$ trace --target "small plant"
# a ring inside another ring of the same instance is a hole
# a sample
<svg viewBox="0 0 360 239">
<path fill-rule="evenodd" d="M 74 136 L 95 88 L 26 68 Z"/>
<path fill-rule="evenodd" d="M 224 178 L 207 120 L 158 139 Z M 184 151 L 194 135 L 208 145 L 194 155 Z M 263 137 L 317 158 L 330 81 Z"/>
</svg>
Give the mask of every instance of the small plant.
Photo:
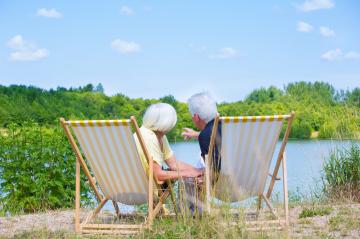
<svg viewBox="0 0 360 239">
<path fill-rule="evenodd" d="M 307 207 L 303 208 L 302 212 L 299 215 L 299 219 L 304 218 L 317 216 L 321 216 L 328 215 L 332 212 L 332 208 L 331 207 L 313 206 L 311 207 Z"/>
<path fill-rule="evenodd" d="M 336 149 L 330 153 L 329 159 L 325 161 L 323 168 L 323 173 L 322 177 L 323 185 L 323 191 L 326 196 L 331 199 L 337 199 L 341 198 L 348 199 L 359 202 L 360 200 L 360 148 L 357 144 L 353 144 L 348 148 Z"/>
</svg>

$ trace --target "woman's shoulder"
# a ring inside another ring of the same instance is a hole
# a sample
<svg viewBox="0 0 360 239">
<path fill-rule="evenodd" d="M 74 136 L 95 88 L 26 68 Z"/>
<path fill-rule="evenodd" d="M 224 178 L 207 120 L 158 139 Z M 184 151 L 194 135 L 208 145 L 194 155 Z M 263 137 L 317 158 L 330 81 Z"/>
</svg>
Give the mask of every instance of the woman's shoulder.
<svg viewBox="0 0 360 239">
<path fill-rule="evenodd" d="M 145 141 L 149 141 L 149 140 L 153 141 L 157 140 L 155 133 L 151 130 L 143 126 L 140 127 L 140 132 Z"/>
</svg>

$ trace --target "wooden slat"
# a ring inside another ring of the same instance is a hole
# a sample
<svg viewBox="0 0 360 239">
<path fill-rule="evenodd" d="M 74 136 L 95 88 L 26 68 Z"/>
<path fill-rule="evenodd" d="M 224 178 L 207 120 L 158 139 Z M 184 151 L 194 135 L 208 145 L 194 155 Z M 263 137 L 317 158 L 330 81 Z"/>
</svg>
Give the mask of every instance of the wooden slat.
<svg viewBox="0 0 360 239">
<path fill-rule="evenodd" d="M 275 211 L 270 202 L 268 198 L 267 199 L 265 195 L 263 195 L 263 198 L 270 210 L 274 217 L 278 219 L 278 216 L 277 216 Z"/>
<path fill-rule="evenodd" d="M 288 123 L 279 152 L 278 156 L 274 170 L 272 174 L 273 176 L 270 183 L 268 191 L 266 195 L 267 198 L 270 198 L 275 182 L 275 178 L 277 177 L 278 172 L 283 155 L 288 139 L 290 133 L 293 120 L 295 116 L 295 112 L 294 111 L 291 113 L 291 117 L 288 119 Z"/>
<path fill-rule="evenodd" d="M 85 234 L 104 234 L 102 235 L 109 234 L 116 235 L 120 234 L 125 235 L 132 235 L 140 233 L 138 232 L 140 231 L 124 230 L 103 230 L 97 229 L 95 230 L 85 229 L 80 231 Z"/>
<path fill-rule="evenodd" d="M 79 233 L 80 231 L 80 165 L 79 160 L 76 160 L 76 187 L 75 194 L 76 192 L 75 199 L 75 229 L 76 233 Z"/>
<path fill-rule="evenodd" d="M 262 231 L 277 230 L 281 230 L 284 228 L 280 226 L 277 227 L 259 227 L 249 228 L 245 228 L 246 231 Z"/>
<path fill-rule="evenodd" d="M 212 161 L 213 153 L 215 145 L 215 140 L 216 138 L 219 119 L 219 115 L 217 114 L 214 120 L 211 136 L 210 141 L 208 153 L 208 159 L 210 162 L 210 168 L 213 167 L 215 166 L 213 164 L 212 166 Z M 219 151 L 218 153 L 220 153 Z M 213 176 L 215 176 L 214 174 Z"/>
<path fill-rule="evenodd" d="M 280 224 L 285 223 L 285 220 L 268 220 L 266 221 L 246 221 L 245 224 L 248 225 L 261 225 L 276 224 Z"/>
<path fill-rule="evenodd" d="M 286 159 L 286 153 L 284 150 L 282 164 L 283 178 L 284 202 L 285 221 L 285 225 L 288 226 L 289 224 L 289 217 L 288 200 L 288 195 L 287 180 L 287 176 Z"/>
<path fill-rule="evenodd" d="M 87 224 L 82 226 L 83 229 L 140 229 L 144 227 L 144 225 L 125 224 L 124 224 Z"/>
<path fill-rule="evenodd" d="M 210 213 L 211 208 L 210 207 L 210 193 L 211 189 L 210 176 L 210 164 L 208 155 L 205 155 L 205 191 L 206 195 L 205 202 L 205 207 L 207 212 Z"/>
</svg>

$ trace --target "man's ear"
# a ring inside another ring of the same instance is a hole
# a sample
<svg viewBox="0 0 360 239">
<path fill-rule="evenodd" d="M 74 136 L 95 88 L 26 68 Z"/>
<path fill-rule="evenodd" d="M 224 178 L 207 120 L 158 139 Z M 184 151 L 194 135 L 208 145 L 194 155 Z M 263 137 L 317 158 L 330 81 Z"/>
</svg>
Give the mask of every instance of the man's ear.
<svg viewBox="0 0 360 239">
<path fill-rule="evenodd" d="M 193 117 L 196 122 L 198 122 L 200 119 L 199 115 L 195 113 Z"/>
</svg>

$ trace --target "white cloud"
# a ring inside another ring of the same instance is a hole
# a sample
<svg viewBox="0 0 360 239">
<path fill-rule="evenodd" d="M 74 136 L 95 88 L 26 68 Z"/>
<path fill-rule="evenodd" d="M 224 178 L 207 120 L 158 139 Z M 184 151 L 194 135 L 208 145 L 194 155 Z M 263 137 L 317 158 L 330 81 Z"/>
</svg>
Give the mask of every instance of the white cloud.
<svg viewBox="0 0 360 239">
<path fill-rule="evenodd" d="M 21 35 L 17 35 L 15 36 L 8 41 L 8 46 L 14 49 L 20 49 L 24 48 L 26 44 Z"/>
<path fill-rule="evenodd" d="M 342 50 L 338 48 L 334 50 L 330 50 L 321 55 L 321 58 L 325 60 L 330 61 L 338 60 L 342 59 L 343 55 L 342 51 L 340 51 Z"/>
<path fill-rule="evenodd" d="M 37 16 L 45 17 L 50 18 L 61 18 L 62 16 L 62 14 L 55 9 L 54 8 L 50 9 L 42 8 L 37 10 Z"/>
<path fill-rule="evenodd" d="M 301 21 L 297 23 L 297 31 L 302 32 L 311 32 L 313 30 L 313 26 L 305 22 Z"/>
<path fill-rule="evenodd" d="M 335 32 L 331 29 L 327 27 L 321 26 L 320 28 L 320 32 L 322 36 L 327 37 L 331 37 L 335 35 Z"/>
<path fill-rule="evenodd" d="M 140 52 L 141 50 L 141 46 L 138 44 L 134 42 L 130 42 L 118 39 L 114 39 L 116 40 L 112 41 L 111 46 L 113 49 L 123 54 L 127 54 Z"/>
<path fill-rule="evenodd" d="M 323 9 L 329 9 L 334 7 L 336 5 L 331 1 L 333 0 L 307 0 L 301 4 L 297 6 L 297 9 L 304 12 L 308 12 Z"/>
<path fill-rule="evenodd" d="M 341 49 L 337 48 L 337 49 L 326 51 L 322 56 L 321 54 L 321 58 L 328 61 L 343 60 L 343 59 L 348 60 L 355 60 L 360 59 L 360 53 L 352 51 L 348 52 L 345 54 L 343 53 Z"/>
<path fill-rule="evenodd" d="M 233 58 L 237 56 L 237 51 L 233 48 L 229 47 L 225 47 L 221 49 L 220 49 L 218 53 L 214 55 L 209 56 L 210 58 L 215 59 L 226 59 Z"/>
<path fill-rule="evenodd" d="M 360 53 L 354 52 L 349 52 L 345 54 L 344 58 L 348 59 L 357 60 L 355 59 L 360 59 Z"/>
<path fill-rule="evenodd" d="M 129 7 L 125 5 L 121 7 L 120 11 L 122 14 L 127 15 L 129 16 L 134 15 L 134 11 Z"/>
<path fill-rule="evenodd" d="M 49 51 L 47 49 L 43 48 L 38 48 L 35 44 L 28 42 L 23 39 L 21 35 L 16 35 L 8 41 L 8 46 L 14 50 L 14 51 L 10 53 L 10 60 L 13 61 L 34 61 L 39 60 L 45 58 L 49 55 Z"/>
<path fill-rule="evenodd" d="M 33 51 L 16 51 L 11 53 L 10 56 L 10 60 L 15 61 L 32 61 L 39 60 L 43 58 L 45 58 L 49 55 L 49 51 L 47 49 L 41 48 L 42 49 L 37 49 Z"/>
</svg>

